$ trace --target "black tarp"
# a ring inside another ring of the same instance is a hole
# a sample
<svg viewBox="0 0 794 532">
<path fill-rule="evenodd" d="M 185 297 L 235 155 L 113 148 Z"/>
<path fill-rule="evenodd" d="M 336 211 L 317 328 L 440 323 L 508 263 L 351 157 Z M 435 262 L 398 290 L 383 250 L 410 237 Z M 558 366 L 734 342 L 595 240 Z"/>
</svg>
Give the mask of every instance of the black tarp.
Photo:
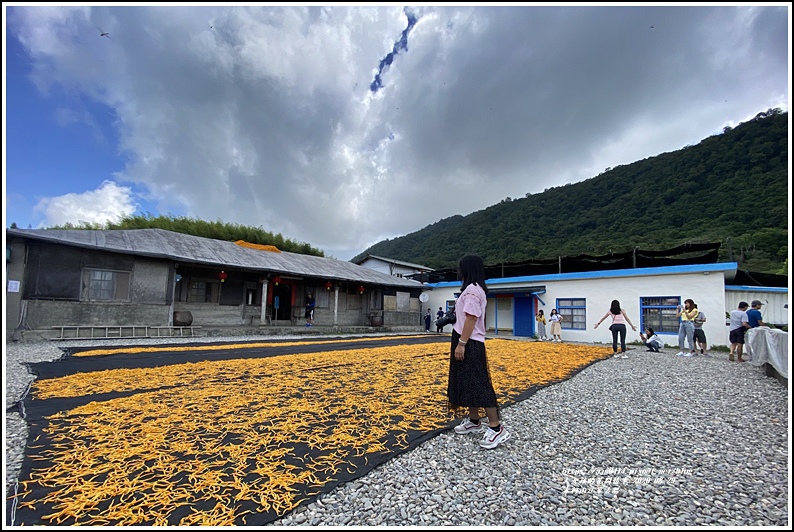
<svg viewBox="0 0 794 532">
<path fill-rule="evenodd" d="M 24 413 L 30 429 L 27 446 L 28 452 L 20 474 L 21 488 L 17 496 L 8 498 L 8 525 L 87 524 L 86 515 L 55 523 L 44 517 L 57 512 L 61 505 L 71 501 L 47 499 L 59 486 L 40 480 L 60 456 L 46 452 L 54 446 L 69 452 L 73 446 L 84 446 L 87 451 L 92 445 L 83 433 L 68 424 L 71 418 L 76 427 L 92 414 L 80 413 L 79 409 L 90 409 L 105 404 L 131 404 L 156 394 L 164 401 L 163 408 L 178 408 L 187 390 L 182 382 L 165 388 L 148 388 L 144 383 L 137 389 L 38 399 L 36 389 L 13 407 Z M 333 338 L 309 342 L 267 341 L 268 347 L 245 347 L 250 344 L 213 343 L 161 345 L 148 352 L 137 346 L 108 348 L 112 353 L 85 356 L 92 348 L 72 348 L 64 350 L 64 357 L 57 361 L 31 364 L 30 368 L 40 382 L 79 377 L 80 384 L 105 375 L 122 375 L 125 370 L 154 368 L 163 373 L 170 367 L 198 367 L 200 362 L 213 361 L 231 364 L 235 361 L 292 354 L 424 344 L 434 346 L 435 352 L 418 358 L 417 364 L 438 363 L 448 360 L 448 345 L 437 345 L 450 340 L 435 335 L 424 337 L 394 337 L 387 339 L 358 338 L 341 340 Z M 289 486 L 302 494 L 302 505 L 342 483 L 361 477 L 378 465 L 451 428 L 453 422 L 432 430 L 388 433 L 382 443 L 386 451 L 365 455 L 347 454 L 348 466 L 312 485 Z M 235 498 L 235 525 L 262 525 L 282 517 L 275 510 L 264 509 L 254 501 Z M 192 512 L 210 513 L 219 501 L 199 496 L 188 504 L 176 504 L 167 510 L 167 522 L 149 522 L 144 518 L 139 524 L 147 526 L 159 524 L 177 525 Z M 124 495 L 103 498 L 99 507 L 92 510 L 92 518 L 101 520 L 123 501 Z M 213 380 L 220 379 L 229 389 L 249 383 L 254 376 L 247 372 L 226 376 L 211 375 Z M 515 391 L 503 406 L 528 398 L 538 390 L 538 385 Z M 310 455 L 316 451 L 304 442 L 287 440 L 295 456 Z M 249 466 L 239 481 L 253 484 L 262 480 L 263 473 L 257 472 L 249 458 Z M 102 472 L 94 475 L 82 470 L 81 482 L 92 482 L 101 488 L 110 473 Z M 227 405 L 212 402 L 223 397 L 206 397 L 197 407 L 206 409 L 206 415 Z M 345 372 L 345 363 L 306 369 L 300 371 L 331 373 Z M 191 451 L 167 449 L 168 459 L 190 459 Z M 234 447 L 242 436 L 230 429 L 221 443 Z M 123 445 L 140 445 L 140 435 L 132 433 L 119 439 Z M 183 471 L 161 480 L 167 483 L 186 483 Z M 64 419 L 70 443 L 52 440 L 58 432 L 63 435 Z M 246 407 L 236 415 L 251 416 L 258 414 L 256 409 Z M 595 357 L 565 377 L 569 378 L 600 358 Z M 111 411 L 110 417 L 125 418 L 125 409 Z M 142 492 L 127 496 L 140 499 L 152 495 Z M 210 432 L 228 430 L 226 426 L 210 427 Z M 333 430 L 333 426 L 318 426 L 320 432 Z M 297 401 L 308 391 L 295 390 Z M 142 470 L 130 468 L 129 475 L 140 475 Z M 120 524 L 108 516 L 107 525 Z M 337 389 L 338 394 L 348 394 L 349 389 Z M 395 445 L 398 440 L 407 442 L 407 446 Z M 255 405 L 258 397 L 252 396 L 249 401 Z M 328 396 L 329 404 L 340 399 Z M 259 390 L 260 394 L 268 394 L 268 390 Z M 362 425 L 369 421 L 361 418 Z"/>
<path fill-rule="evenodd" d="M 717 262 L 720 243 L 691 243 L 664 250 L 644 250 L 638 248 L 630 251 L 600 255 L 579 254 L 575 256 L 565 256 L 552 259 L 533 259 L 525 261 L 485 265 L 486 279 L 492 279 L 568 273 L 674 266 L 696 264 L 709 264 Z M 457 280 L 457 271 L 454 267 L 411 276 L 411 277 L 424 283 L 453 282 Z"/>
</svg>

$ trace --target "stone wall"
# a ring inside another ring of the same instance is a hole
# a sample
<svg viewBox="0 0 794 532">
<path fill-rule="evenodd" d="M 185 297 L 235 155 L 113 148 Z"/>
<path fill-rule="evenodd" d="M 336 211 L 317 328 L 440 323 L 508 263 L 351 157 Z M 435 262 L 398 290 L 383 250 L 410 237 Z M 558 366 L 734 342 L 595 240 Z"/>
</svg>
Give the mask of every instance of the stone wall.
<svg viewBox="0 0 794 532">
<path fill-rule="evenodd" d="M 93 325 L 102 326 L 136 325 L 165 326 L 169 325 L 170 306 L 165 304 L 105 303 L 69 301 L 28 300 L 26 313 L 27 317 L 26 323 L 29 328 L 36 329 L 47 329 L 57 326 L 70 326 L 74 325 L 89 326 Z"/>
</svg>

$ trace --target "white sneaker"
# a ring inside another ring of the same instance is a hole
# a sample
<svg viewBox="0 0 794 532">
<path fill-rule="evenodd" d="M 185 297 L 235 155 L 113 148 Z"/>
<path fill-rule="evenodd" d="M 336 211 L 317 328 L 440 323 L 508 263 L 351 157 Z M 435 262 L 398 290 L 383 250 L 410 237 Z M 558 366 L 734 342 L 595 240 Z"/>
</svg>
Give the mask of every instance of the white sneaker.
<svg viewBox="0 0 794 532">
<path fill-rule="evenodd" d="M 625 354 L 623 354 L 619 357 L 622 359 L 626 359 L 630 358 Z"/>
<path fill-rule="evenodd" d="M 483 437 L 480 441 L 480 446 L 487 449 L 492 449 L 504 442 L 510 439 L 510 434 L 503 424 L 502 424 L 498 433 L 489 427 L 487 428 Z"/>
<path fill-rule="evenodd" d="M 676 356 L 686 356 L 686 354 L 682 351 L 681 351 L 677 353 Z"/>
<path fill-rule="evenodd" d="M 485 426 L 482 419 L 476 424 L 471 421 L 469 417 L 464 417 L 461 423 L 454 427 L 454 431 L 458 434 L 481 433 L 485 431 Z"/>
</svg>

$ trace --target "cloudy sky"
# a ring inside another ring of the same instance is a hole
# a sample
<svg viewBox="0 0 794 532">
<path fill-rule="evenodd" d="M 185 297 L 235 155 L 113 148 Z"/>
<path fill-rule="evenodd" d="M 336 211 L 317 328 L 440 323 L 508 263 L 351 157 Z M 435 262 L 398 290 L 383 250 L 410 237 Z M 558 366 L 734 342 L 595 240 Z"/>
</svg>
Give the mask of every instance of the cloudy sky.
<svg viewBox="0 0 794 532">
<path fill-rule="evenodd" d="M 4 224 L 31 227 L 114 220 L 129 214 L 173 215 L 256 226 L 324 250 L 327 255 L 346 261 L 378 241 L 404 235 L 456 214 L 467 215 L 511 197 L 516 198 L 594 177 L 606 169 L 686 147 L 773 107 L 788 111 L 791 82 L 789 64 L 791 17 L 788 2 L 749 7 L 551 5 L 465 6 L 283 6 L 147 5 L 47 7 L 6 2 L 4 8 Z"/>
</svg>

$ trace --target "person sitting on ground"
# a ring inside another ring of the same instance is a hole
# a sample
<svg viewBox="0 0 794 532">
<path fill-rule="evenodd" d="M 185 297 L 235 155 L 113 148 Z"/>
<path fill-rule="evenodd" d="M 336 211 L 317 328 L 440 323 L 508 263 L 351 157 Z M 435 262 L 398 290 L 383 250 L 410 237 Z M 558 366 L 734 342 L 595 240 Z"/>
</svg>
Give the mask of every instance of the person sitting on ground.
<svg viewBox="0 0 794 532">
<path fill-rule="evenodd" d="M 664 347 L 664 343 L 659 336 L 655 332 L 653 328 L 649 327 L 645 328 L 645 333 L 640 333 L 640 336 L 643 343 L 648 349 L 649 352 L 660 352 L 663 347 Z"/>
</svg>

